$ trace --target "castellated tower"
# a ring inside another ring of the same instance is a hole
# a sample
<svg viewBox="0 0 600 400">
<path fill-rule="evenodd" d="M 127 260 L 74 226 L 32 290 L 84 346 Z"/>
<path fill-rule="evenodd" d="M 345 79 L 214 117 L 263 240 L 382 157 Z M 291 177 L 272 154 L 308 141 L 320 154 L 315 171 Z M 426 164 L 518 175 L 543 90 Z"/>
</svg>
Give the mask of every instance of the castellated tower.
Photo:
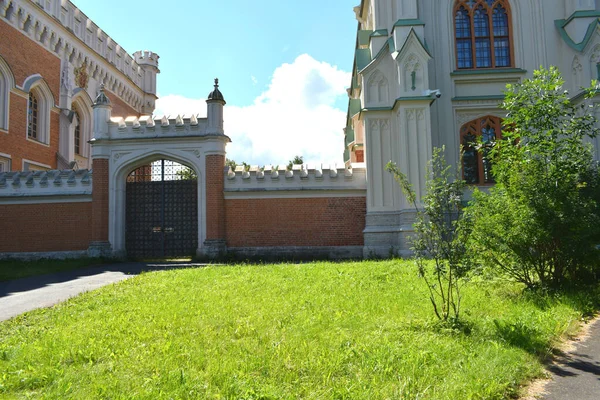
<svg viewBox="0 0 600 400">
<path fill-rule="evenodd" d="M 157 96 L 156 84 L 157 76 L 160 72 L 158 65 L 159 55 L 150 51 L 136 51 L 133 55 L 136 62 L 144 72 L 143 76 L 144 76 L 141 87 L 144 92 L 146 93 L 142 110 L 142 114 L 151 114 L 154 109 Z"/>
<path fill-rule="evenodd" d="M 207 112 L 208 124 L 207 133 L 212 134 L 224 134 L 223 109 L 226 103 L 223 95 L 219 89 L 219 81 L 217 77 L 215 80 L 214 90 L 208 95 L 207 101 Z"/>
</svg>

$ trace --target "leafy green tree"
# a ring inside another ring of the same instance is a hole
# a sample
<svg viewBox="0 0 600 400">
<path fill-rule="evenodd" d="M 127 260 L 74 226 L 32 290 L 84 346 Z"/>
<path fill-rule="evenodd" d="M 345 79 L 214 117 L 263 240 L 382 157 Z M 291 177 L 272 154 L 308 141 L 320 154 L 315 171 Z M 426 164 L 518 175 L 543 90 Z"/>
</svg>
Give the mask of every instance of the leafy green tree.
<svg viewBox="0 0 600 400">
<path fill-rule="evenodd" d="M 231 169 L 235 170 L 237 164 L 235 160 L 226 158 L 226 166 L 231 168 Z"/>
<path fill-rule="evenodd" d="M 193 169 L 184 166 L 182 169 L 176 172 L 177 178 L 179 180 L 197 180 L 197 176 Z"/>
<path fill-rule="evenodd" d="M 467 245 L 470 232 L 470 222 L 462 212 L 464 181 L 457 175 L 453 175 L 444 158 L 444 148 L 434 148 L 433 157 L 427 169 L 426 193 L 422 200 L 422 209 L 417 203 L 417 196 L 407 178 L 392 161 L 386 165 L 386 169 L 393 174 L 408 201 L 413 204 L 416 211 L 415 231 L 411 241 L 420 276 L 425 280 L 429 291 L 429 297 L 436 316 L 442 321 L 459 320 L 462 295 L 461 288 L 469 268 L 467 253 Z"/>
<path fill-rule="evenodd" d="M 570 101 L 566 92 L 562 89 L 563 81 L 557 69 L 553 67 L 534 72 L 533 78 L 520 84 L 508 86 L 503 107 L 508 111 L 502 138 L 496 142 L 489 154 L 493 163 L 492 171 L 498 184 L 487 193 L 475 191 L 473 204 L 467 212 L 475 222 L 472 238 L 473 249 L 485 264 L 501 270 L 528 286 L 559 286 L 581 279 L 593 272 L 589 268 L 597 263 L 598 251 L 595 246 L 600 243 L 599 174 L 593 162 L 591 146 L 585 144 L 584 138 L 594 138 L 598 133 L 592 107 L 583 104 L 577 105 Z"/>
<path fill-rule="evenodd" d="M 301 165 L 304 163 L 303 158 L 303 156 L 298 156 L 298 155 L 288 162 L 287 169 L 292 171 L 293 165 Z"/>
</svg>

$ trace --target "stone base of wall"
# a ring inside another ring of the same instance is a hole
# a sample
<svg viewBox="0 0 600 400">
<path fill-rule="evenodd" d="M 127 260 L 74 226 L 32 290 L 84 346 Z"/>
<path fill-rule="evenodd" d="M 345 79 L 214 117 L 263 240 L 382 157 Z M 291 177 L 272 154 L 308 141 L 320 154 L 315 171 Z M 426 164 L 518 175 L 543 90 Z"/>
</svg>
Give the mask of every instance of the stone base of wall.
<svg viewBox="0 0 600 400">
<path fill-rule="evenodd" d="M 367 213 L 366 218 L 366 226 L 364 232 L 364 239 L 363 258 L 385 258 L 393 256 L 410 257 L 412 253 L 409 239 L 414 231 L 413 224 L 415 220 L 416 213 L 412 210 L 406 210 L 395 212 L 377 212 Z"/>
<path fill-rule="evenodd" d="M 363 259 L 363 246 L 330 246 L 324 247 L 310 246 L 304 247 L 282 246 L 280 247 L 243 247 L 227 248 L 227 256 L 236 259 L 244 259 L 270 261 L 289 260 L 329 260 L 352 259 Z"/>
</svg>

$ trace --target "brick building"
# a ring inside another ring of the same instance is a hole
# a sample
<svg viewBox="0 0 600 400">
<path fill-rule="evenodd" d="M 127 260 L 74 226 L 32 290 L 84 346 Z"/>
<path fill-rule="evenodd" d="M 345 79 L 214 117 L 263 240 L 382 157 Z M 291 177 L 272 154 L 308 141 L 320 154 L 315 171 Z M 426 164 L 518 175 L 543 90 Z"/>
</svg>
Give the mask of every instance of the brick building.
<svg viewBox="0 0 600 400">
<path fill-rule="evenodd" d="M 89 140 L 92 136 L 92 103 L 101 84 L 105 85 L 106 95 L 110 98 L 115 116 L 138 116 L 149 115 L 153 112 L 156 99 L 156 79 L 158 71 L 158 55 L 151 52 L 138 52 L 130 55 L 71 2 L 63 0 L 0 0 L 0 171 L 24 171 L 79 168 L 91 168 Z"/>
</svg>

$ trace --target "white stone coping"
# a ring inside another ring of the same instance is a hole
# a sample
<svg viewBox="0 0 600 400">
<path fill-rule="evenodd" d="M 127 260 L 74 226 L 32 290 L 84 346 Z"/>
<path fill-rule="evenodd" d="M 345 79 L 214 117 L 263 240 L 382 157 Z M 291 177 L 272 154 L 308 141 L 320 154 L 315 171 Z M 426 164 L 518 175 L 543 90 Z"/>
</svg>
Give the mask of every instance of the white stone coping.
<svg viewBox="0 0 600 400">
<path fill-rule="evenodd" d="M 151 116 L 143 116 L 138 118 L 134 116 L 125 118 L 119 117 L 112 117 L 109 124 L 109 135 L 111 139 L 121 139 L 140 138 L 140 136 L 150 137 L 181 136 L 190 136 L 207 135 L 208 118 L 198 118 L 195 116 L 187 117 L 179 115 L 175 118 L 164 117 L 155 119 Z M 225 136 L 218 134 L 214 134 L 214 136 Z"/>
<path fill-rule="evenodd" d="M 32 198 L 45 198 L 59 196 L 65 196 L 63 200 L 68 203 L 71 197 L 74 201 L 81 201 L 81 196 L 89 197 L 92 193 L 92 170 L 65 170 L 61 171 L 57 170 L 39 171 L 9 172 L 0 173 L 0 200 L 18 199 L 25 200 Z"/>
<path fill-rule="evenodd" d="M 317 191 L 336 191 L 359 192 L 366 191 L 366 169 L 363 162 L 359 164 L 353 164 L 350 168 L 333 166 L 294 165 L 291 170 L 281 167 L 276 168 L 270 165 L 264 167 L 252 166 L 247 169 L 243 166 L 236 166 L 235 171 L 229 167 L 225 167 L 225 192 L 264 192 Z"/>
</svg>

